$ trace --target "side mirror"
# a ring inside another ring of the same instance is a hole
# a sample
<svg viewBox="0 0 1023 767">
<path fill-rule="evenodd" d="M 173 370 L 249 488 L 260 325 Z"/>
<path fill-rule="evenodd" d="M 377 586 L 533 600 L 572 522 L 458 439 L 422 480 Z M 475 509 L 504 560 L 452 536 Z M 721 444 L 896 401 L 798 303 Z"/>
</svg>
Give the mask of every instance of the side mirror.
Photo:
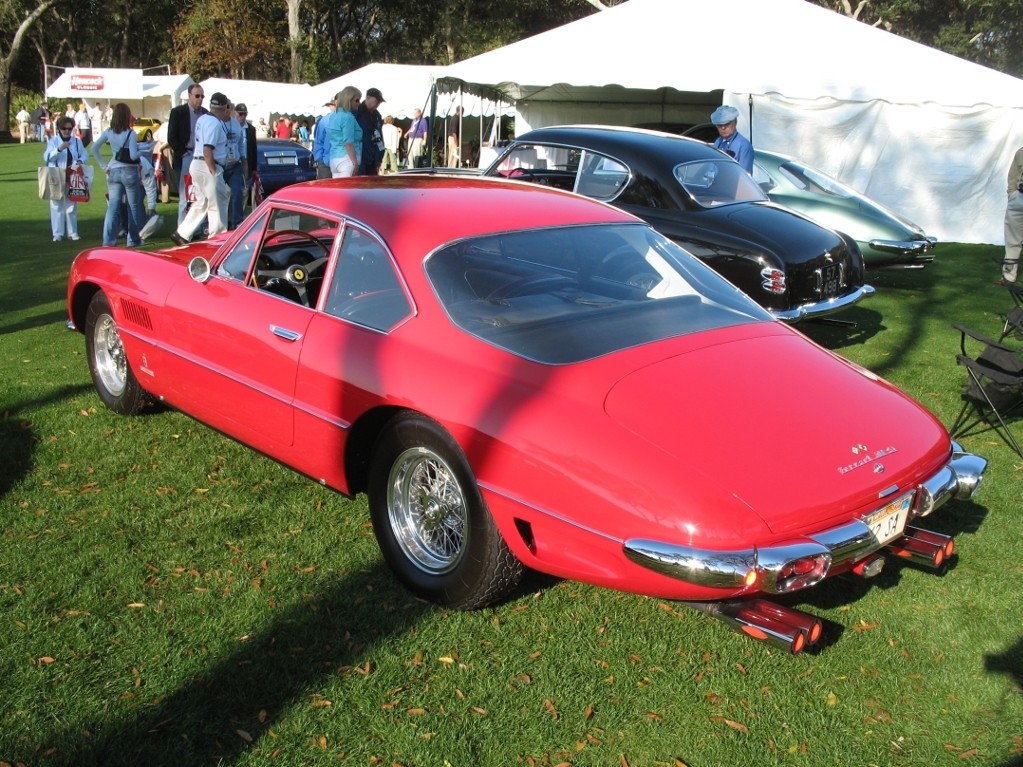
<svg viewBox="0 0 1023 767">
<path fill-rule="evenodd" d="M 211 277 L 211 270 L 209 262 L 205 258 L 199 257 L 195 257 L 188 263 L 188 273 L 193 280 L 200 283 L 205 283 Z"/>
</svg>

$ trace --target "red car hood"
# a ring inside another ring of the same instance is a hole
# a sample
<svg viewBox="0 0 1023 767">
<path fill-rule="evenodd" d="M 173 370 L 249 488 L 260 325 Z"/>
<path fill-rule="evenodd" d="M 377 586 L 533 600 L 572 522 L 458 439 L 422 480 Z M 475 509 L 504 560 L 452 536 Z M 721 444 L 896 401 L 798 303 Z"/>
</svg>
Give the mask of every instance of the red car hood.
<svg viewBox="0 0 1023 767">
<path fill-rule="evenodd" d="M 747 506 L 775 533 L 818 528 L 818 524 L 857 517 L 877 507 L 893 486 L 909 489 L 948 458 L 949 438 L 943 427 L 931 414 L 895 387 L 793 333 L 742 338 L 708 333 L 702 344 L 632 372 L 612 387 L 605 402 L 606 413 L 622 426 L 672 456 L 688 477 L 697 476 Z"/>
</svg>

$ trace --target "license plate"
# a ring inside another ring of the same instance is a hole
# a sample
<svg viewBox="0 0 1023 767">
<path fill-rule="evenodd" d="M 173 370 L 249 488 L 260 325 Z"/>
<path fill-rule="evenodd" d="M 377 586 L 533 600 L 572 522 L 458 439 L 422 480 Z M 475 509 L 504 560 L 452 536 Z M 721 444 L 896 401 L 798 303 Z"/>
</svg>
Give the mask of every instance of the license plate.
<svg viewBox="0 0 1023 767">
<path fill-rule="evenodd" d="M 907 522 L 914 495 L 911 491 L 905 495 L 868 515 L 864 520 L 878 541 L 882 545 L 886 544 L 902 535 Z"/>
<path fill-rule="evenodd" d="M 821 296 L 828 296 L 836 295 L 839 291 L 841 287 L 841 270 L 839 264 L 832 264 L 821 269 Z"/>
</svg>

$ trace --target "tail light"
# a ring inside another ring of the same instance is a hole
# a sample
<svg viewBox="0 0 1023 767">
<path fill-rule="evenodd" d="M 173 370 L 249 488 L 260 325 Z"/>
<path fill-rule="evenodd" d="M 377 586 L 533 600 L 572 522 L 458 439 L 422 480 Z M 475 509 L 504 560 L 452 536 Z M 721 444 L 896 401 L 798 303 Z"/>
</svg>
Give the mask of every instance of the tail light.
<svg viewBox="0 0 1023 767">
<path fill-rule="evenodd" d="M 763 279 L 762 286 L 765 291 L 776 295 L 780 295 L 786 293 L 786 276 L 784 271 L 779 269 L 768 267 L 761 270 L 761 275 Z"/>
</svg>

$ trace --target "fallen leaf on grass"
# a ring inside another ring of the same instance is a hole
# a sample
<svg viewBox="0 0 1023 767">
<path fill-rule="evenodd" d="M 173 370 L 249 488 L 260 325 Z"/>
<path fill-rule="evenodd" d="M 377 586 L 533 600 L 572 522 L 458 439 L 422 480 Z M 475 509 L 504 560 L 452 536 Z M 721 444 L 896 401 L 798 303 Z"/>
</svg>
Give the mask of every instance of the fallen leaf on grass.
<svg viewBox="0 0 1023 767">
<path fill-rule="evenodd" d="M 836 706 L 838 701 L 838 697 L 834 692 L 829 692 L 826 699 L 827 701 L 827 705 L 830 707 Z"/>
<path fill-rule="evenodd" d="M 878 628 L 879 624 L 877 623 L 869 623 L 865 620 L 861 619 L 858 624 L 851 627 L 854 632 L 860 633 Z"/>
<path fill-rule="evenodd" d="M 720 722 L 725 724 L 729 727 L 733 729 L 744 733 L 748 733 L 748 727 L 742 723 L 719 716 L 710 717 L 711 721 Z"/>
<path fill-rule="evenodd" d="M 544 699 L 544 705 L 551 714 L 553 719 L 558 719 L 559 715 L 553 703 L 550 699 Z"/>
<path fill-rule="evenodd" d="M 242 739 L 249 743 L 253 742 L 253 738 L 248 732 L 239 729 L 235 731 Z"/>
<path fill-rule="evenodd" d="M 38 659 L 38 662 L 42 664 L 51 664 L 55 662 L 55 660 L 53 657 L 45 656 Z"/>
</svg>

